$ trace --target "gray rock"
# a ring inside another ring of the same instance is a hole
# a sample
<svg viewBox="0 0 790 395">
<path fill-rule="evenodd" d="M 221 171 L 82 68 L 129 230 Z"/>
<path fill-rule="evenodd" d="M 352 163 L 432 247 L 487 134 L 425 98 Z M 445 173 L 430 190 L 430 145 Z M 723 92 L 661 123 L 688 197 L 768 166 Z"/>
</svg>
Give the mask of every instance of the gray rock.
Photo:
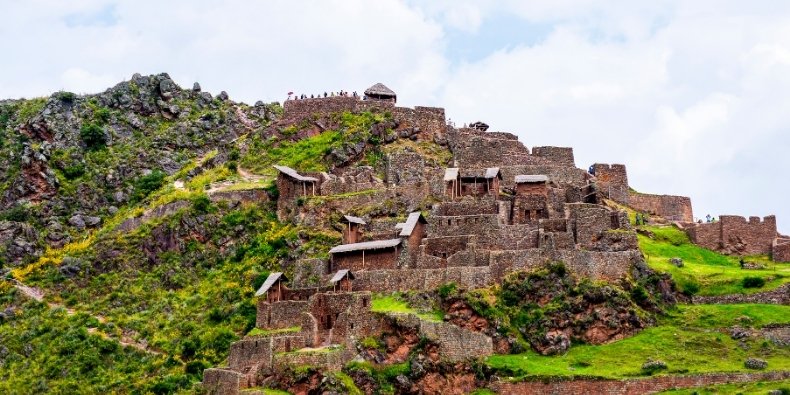
<svg viewBox="0 0 790 395">
<path fill-rule="evenodd" d="M 111 215 L 113 215 L 117 213 L 119 209 L 115 206 L 109 206 L 108 209 L 108 213 Z"/>
<path fill-rule="evenodd" d="M 122 203 L 126 201 L 126 195 L 121 191 L 116 191 L 113 195 L 113 199 L 118 203 Z"/>
<path fill-rule="evenodd" d="M 164 100 L 168 100 L 173 98 L 179 87 L 169 78 L 165 78 L 160 81 L 159 86 L 160 94 Z"/>
<path fill-rule="evenodd" d="M 213 100 L 213 99 L 212 95 L 208 92 L 202 92 L 200 93 L 201 103 L 204 104 L 210 104 Z"/>
<path fill-rule="evenodd" d="M 766 368 L 768 364 L 767 365 L 767 361 L 757 358 L 749 358 L 744 362 L 745 367 L 749 368 L 750 369 L 761 370 Z"/>
<path fill-rule="evenodd" d="M 730 334 L 732 339 L 737 340 L 743 339 L 748 337 L 750 334 L 748 330 L 741 327 L 735 327 L 731 328 Z"/>
<path fill-rule="evenodd" d="M 409 379 L 409 378 L 403 375 L 398 375 L 395 379 L 395 383 L 396 387 L 403 391 L 406 391 L 411 388 L 412 384 L 412 383 Z"/>
<path fill-rule="evenodd" d="M 642 365 L 641 369 L 646 372 L 651 373 L 655 372 L 659 370 L 663 370 L 667 369 L 667 365 L 664 361 L 658 360 L 648 360 Z"/>
<path fill-rule="evenodd" d="M 81 215 L 75 215 L 70 218 L 69 217 L 68 223 L 72 226 L 76 228 L 81 230 L 85 228 L 86 224 Z"/>
<path fill-rule="evenodd" d="M 677 267 L 683 267 L 684 265 L 683 261 L 681 258 L 677 257 L 672 257 L 674 258 L 670 258 L 670 263 Z"/>
<path fill-rule="evenodd" d="M 86 226 L 93 227 L 97 226 L 101 223 L 101 219 L 100 217 L 90 216 L 82 216 Z"/>
<path fill-rule="evenodd" d="M 196 81 L 193 85 L 193 89 L 192 87 L 193 92 L 201 92 L 201 87 L 199 83 L 197 82 Z"/>
<path fill-rule="evenodd" d="M 227 93 L 228 92 L 223 91 L 222 90 L 218 96 L 218 99 L 221 101 L 226 101 L 230 98 L 229 97 Z"/>
</svg>

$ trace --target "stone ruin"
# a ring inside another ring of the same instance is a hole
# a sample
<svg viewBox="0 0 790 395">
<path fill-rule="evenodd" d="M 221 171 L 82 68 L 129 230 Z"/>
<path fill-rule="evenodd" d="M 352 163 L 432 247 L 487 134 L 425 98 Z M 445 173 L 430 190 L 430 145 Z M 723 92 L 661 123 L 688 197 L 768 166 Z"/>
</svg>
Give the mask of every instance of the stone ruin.
<svg viewBox="0 0 790 395">
<path fill-rule="evenodd" d="M 626 212 L 606 203 L 607 199 L 685 226 L 693 241 L 708 248 L 734 253 L 773 253 L 775 258 L 790 260 L 790 238 L 777 238 L 774 218 L 744 220 L 725 216 L 716 224 L 694 225 L 689 197 L 640 194 L 629 188 L 625 165 L 594 164 L 588 171 L 576 168 L 572 147 L 525 147 L 514 134 L 487 131 L 488 125 L 478 122 L 465 129 L 446 124 L 443 109 L 422 107 L 412 109 L 396 107 L 394 92 L 390 98 L 362 100 L 357 97 L 334 97 L 286 101 L 282 124 L 294 124 L 339 111 L 387 111 L 411 132 L 403 135 L 412 140 L 432 142 L 445 146 L 452 154 L 451 167 L 432 167 L 416 152 L 392 153 L 386 157 L 383 178 L 370 167 L 347 167 L 328 172 L 303 172 L 284 166 L 277 166 L 277 217 L 282 221 L 341 229 L 343 243 L 330 249 L 328 260 L 305 260 L 293 265 L 292 280 L 283 273 L 272 273 L 257 292 L 258 302 L 256 327 L 270 334 L 249 337 L 231 345 L 229 367 L 205 370 L 204 385 L 210 392 L 231 393 L 254 385 L 280 365 L 309 364 L 337 370 L 358 355 L 357 340 L 379 334 L 392 318 L 371 312 L 371 292 L 433 290 L 450 281 L 467 290 L 499 283 L 510 272 L 540 268 L 551 262 L 562 261 L 572 273 L 598 280 L 616 281 L 628 276 L 633 265 L 644 261 Z M 424 322 L 415 317 L 398 317 L 437 343 L 451 361 L 492 354 L 492 338 L 447 323 Z M 295 350 L 335 346 L 335 352 L 313 353 Z M 392 221 L 392 215 L 401 216 L 401 221 Z M 375 208 L 362 215 L 364 207 Z"/>
</svg>

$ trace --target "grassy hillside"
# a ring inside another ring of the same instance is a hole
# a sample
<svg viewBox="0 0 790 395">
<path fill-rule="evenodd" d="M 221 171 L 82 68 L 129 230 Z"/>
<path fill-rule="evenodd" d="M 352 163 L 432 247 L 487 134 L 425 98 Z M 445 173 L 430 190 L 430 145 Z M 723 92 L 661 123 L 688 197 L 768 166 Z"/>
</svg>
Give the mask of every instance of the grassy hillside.
<svg viewBox="0 0 790 395">
<path fill-rule="evenodd" d="M 790 281 L 790 264 L 771 262 L 766 256 L 752 256 L 743 258 L 747 261 L 759 263 L 766 268 L 757 270 L 742 269 L 738 257 L 727 256 L 695 245 L 690 242 L 685 232 L 672 226 L 642 226 L 641 228 L 653 234 L 652 238 L 642 234 L 638 235 L 640 248 L 646 257 L 649 265 L 654 269 L 670 273 L 682 291 L 690 294 L 709 295 L 719 295 L 739 293 L 753 293 L 773 289 Z M 747 288 L 743 286 L 746 277 L 758 277 L 764 280 L 764 286 Z M 676 256 L 683 260 L 684 267 L 677 267 L 669 261 Z"/>
<path fill-rule="evenodd" d="M 761 339 L 752 338 L 742 343 L 731 339 L 726 329 L 737 324 L 759 328 L 768 323 L 790 324 L 790 306 L 758 305 L 697 305 L 693 306 L 681 306 L 660 319 L 657 326 L 645 330 L 630 338 L 601 346 L 585 345 L 573 346 L 566 355 L 547 357 L 531 352 L 515 355 L 496 355 L 488 358 L 486 363 L 491 367 L 513 377 L 536 376 L 591 376 L 607 378 L 624 378 L 648 375 L 641 367 L 649 359 L 665 361 L 668 368 L 661 374 L 675 374 L 748 371 L 743 362 L 750 357 L 757 357 L 768 361 L 768 370 L 790 370 L 790 350 Z"/>
</svg>

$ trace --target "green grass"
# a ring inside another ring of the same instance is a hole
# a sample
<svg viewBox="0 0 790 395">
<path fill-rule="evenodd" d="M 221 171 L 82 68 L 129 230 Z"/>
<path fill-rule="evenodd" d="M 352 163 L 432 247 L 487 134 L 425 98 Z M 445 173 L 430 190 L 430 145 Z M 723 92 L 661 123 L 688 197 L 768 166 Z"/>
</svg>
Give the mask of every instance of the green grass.
<svg viewBox="0 0 790 395">
<path fill-rule="evenodd" d="M 661 392 L 661 394 L 684 395 L 706 395 L 731 394 L 754 395 L 764 395 L 773 390 L 782 389 L 787 391 L 783 393 L 790 393 L 790 380 L 783 380 L 779 381 L 774 381 L 717 385 L 679 390 L 672 390 Z"/>
<path fill-rule="evenodd" d="M 744 259 L 765 265 L 766 269 L 754 270 L 741 269 L 738 257 L 727 256 L 692 244 L 683 230 L 672 227 L 642 226 L 656 235 L 653 239 L 642 235 L 638 235 L 640 248 L 647 258 L 648 264 L 654 269 L 670 273 L 683 291 L 690 284 L 699 284 L 699 295 L 719 295 L 740 293 L 744 294 L 753 293 L 774 289 L 790 281 L 790 265 L 772 262 L 763 256 L 748 257 Z M 766 285 L 761 288 L 744 288 L 742 284 L 744 277 L 755 276 L 765 279 Z M 683 259 L 684 267 L 679 268 L 670 263 L 669 258 L 678 257 Z"/>
<path fill-rule="evenodd" d="M 681 306 L 666 317 L 660 318 L 658 326 L 647 329 L 632 337 L 605 345 L 575 345 L 563 356 L 542 356 L 532 351 L 516 355 L 495 355 L 488 358 L 486 364 L 514 377 L 537 376 L 593 376 L 605 378 L 623 378 L 642 376 L 641 365 L 649 359 L 662 360 L 668 364 L 667 374 L 686 374 L 747 371 L 743 362 L 751 356 L 768 360 L 768 370 L 790 370 L 790 350 L 776 346 L 761 339 L 748 339 L 743 348 L 727 334 L 725 328 L 735 323 L 740 316 L 749 316 L 756 327 L 769 323 L 787 323 L 790 318 L 790 306 L 740 305 L 698 305 L 694 306 Z"/>
<path fill-rule="evenodd" d="M 435 322 L 441 322 L 443 318 L 443 313 L 434 311 L 430 312 L 421 311 L 409 306 L 397 293 L 390 295 L 375 295 L 372 300 L 371 307 L 371 312 L 386 313 L 414 314 L 424 320 Z"/>
<path fill-rule="evenodd" d="M 301 331 L 301 326 L 294 326 L 292 327 L 284 328 L 267 330 L 258 328 L 254 328 L 246 334 L 248 336 L 266 336 L 279 334 L 294 333 Z"/>
</svg>

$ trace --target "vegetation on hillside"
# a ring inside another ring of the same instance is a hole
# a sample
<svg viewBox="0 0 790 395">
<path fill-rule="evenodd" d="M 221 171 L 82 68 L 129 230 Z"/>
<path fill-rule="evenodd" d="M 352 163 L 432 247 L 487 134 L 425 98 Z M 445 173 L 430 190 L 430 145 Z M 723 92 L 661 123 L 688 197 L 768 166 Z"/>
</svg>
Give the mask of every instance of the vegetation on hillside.
<svg viewBox="0 0 790 395">
<path fill-rule="evenodd" d="M 744 257 L 745 261 L 755 262 L 763 266 L 763 269 L 741 269 L 740 258 L 720 254 L 691 243 L 685 232 L 673 226 L 643 226 L 639 228 L 649 231 L 652 237 L 642 234 L 638 235 L 640 248 L 644 254 L 648 263 L 653 269 L 670 273 L 681 291 L 690 295 L 719 295 L 741 293 L 753 293 L 773 289 L 790 281 L 790 265 L 771 262 L 766 256 L 756 256 Z M 759 287 L 750 286 L 755 280 L 743 281 L 749 277 L 756 277 L 764 280 L 764 285 Z M 670 262 L 670 258 L 681 258 L 684 266 L 678 267 Z"/>
<path fill-rule="evenodd" d="M 668 368 L 660 374 L 682 374 L 749 371 L 743 364 L 748 357 L 757 357 L 768 361 L 768 370 L 790 370 L 790 350 L 762 338 L 732 339 L 727 332 L 728 328 L 737 325 L 758 328 L 769 323 L 790 324 L 790 307 L 771 305 L 698 305 L 693 306 L 680 306 L 659 319 L 657 325 L 629 338 L 605 345 L 579 345 L 572 347 L 565 355 L 546 357 L 533 352 L 511 355 L 495 355 L 486 360 L 487 365 L 507 376 L 518 378 L 530 376 L 590 376 L 606 378 L 625 378 L 649 375 L 641 367 L 648 360 L 659 360 L 665 362 Z"/>
</svg>

